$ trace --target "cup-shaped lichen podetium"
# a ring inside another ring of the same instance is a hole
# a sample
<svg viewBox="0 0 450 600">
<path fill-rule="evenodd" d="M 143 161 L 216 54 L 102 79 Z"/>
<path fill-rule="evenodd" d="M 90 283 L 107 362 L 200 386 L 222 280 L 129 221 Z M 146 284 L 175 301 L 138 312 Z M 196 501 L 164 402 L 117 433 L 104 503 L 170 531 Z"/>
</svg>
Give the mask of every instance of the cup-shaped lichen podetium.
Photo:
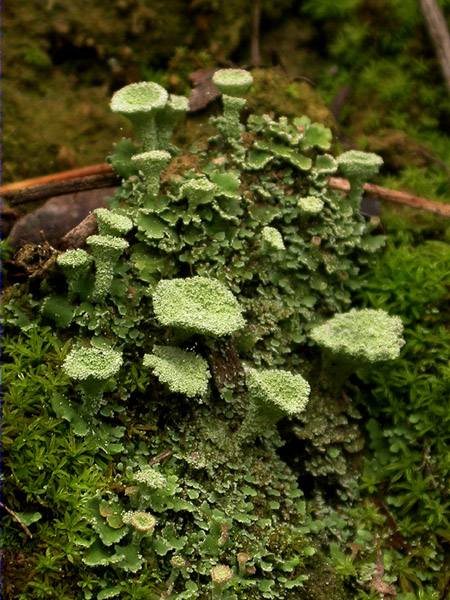
<svg viewBox="0 0 450 600">
<path fill-rule="evenodd" d="M 245 323 L 239 303 L 230 291 L 218 280 L 200 276 L 195 276 L 190 278 L 180 279 L 162 280 L 157 284 L 153 296 L 153 304 L 156 317 L 162 325 L 181 329 L 190 332 L 215 337 L 230 335 L 243 327 Z"/>
<path fill-rule="evenodd" d="M 391 316 L 382 309 L 353 309 L 348 312 L 336 315 L 324 323 L 312 329 L 310 336 L 315 343 L 323 348 L 323 379 L 331 382 L 338 393 L 347 377 L 353 372 L 374 363 L 396 359 L 399 355 L 404 342 L 402 335 L 403 327 L 400 317 Z"/>
<path fill-rule="evenodd" d="M 230 68 L 226 69 L 221 69 L 216 71 L 213 76 L 213 82 L 222 94 L 230 96 L 241 97 L 247 93 L 253 82 L 253 77 L 249 72 L 243 69 L 237 69 Z"/>
<path fill-rule="evenodd" d="M 133 529 L 136 534 L 137 532 L 137 537 L 141 537 L 150 536 L 153 534 L 157 521 L 155 517 L 150 513 L 143 511 L 130 511 L 122 514 L 122 519 L 124 523 L 130 525 Z"/>
<path fill-rule="evenodd" d="M 137 137 L 141 142 L 145 151 L 156 150 L 160 148 L 159 143 L 156 120 L 158 116 L 167 104 L 169 96 L 166 90 L 159 85 L 153 82 L 141 82 L 128 85 L 115 92 L 111 100 L 110 106 L 112 111 L 121 114 L 129 119 L 132 124 Z"/>
<path fill-rule="evenodd" d="M 155 198 L 158 196 L 160 184 L 160 177 L 161 173 L 172 157 L 168 152 L 161 150 L 155 150 L 138 154 L 132 156 L 131 160 L 135 163 L 143 177 L 147 196 L 151 199 Z"/>
<path fill-rule="evenodd" d="M 183 184 L 181 188 L 181 195 L 187 197 L 190 207 L 193 208 L 200 204 L 208 204 L 213 202 L 217 188 L 215 184 L 210 181 L 205 177 L 201 177 L 194 179 L 192 179 Z"/>
<path fill-rule="evenodd" d="M 133 228 L 133 221 L 124 215 L 118 214 L 106 208 L 99 208 L 94 211 L 97 222 L 99 234 L 103 236 L 104 235 L 115 236 L 119 237 L 124 236 Z"/>
<path fill-rule="evenodd" d="M 223 118 L 222 133 L 228 138 L 239 138 L 241 130 L 240 119 L 240 114 L 247 101 L 242 97 L 252 85 L 253 79 L 252 75 L 247 71 L 240 69 L 222 69 L 215 72 L 213 78 L 213 82 L 222 94 L 222 98 L 224 111 Z"/>
<path fill-rule="evenodd" d="M 258 370 L 247 366 L 245 370 L 245 378 L 250 400 L 248 411 L 238 435 L 242 442 L 252 442 L 256 436 L 262 435 L 269 430 L 284 416 L 296 416 L 303 412 L 309 399 L 310 389 L 309 383 L 300 375 L 285 370 L 273 369 Z"/>
<path fill-rule="evenodd" d="M 226 565 L 220 564 L 213 567 L 210 572 L 211 576 L 212 584 L 212 600 L 218 600 L 223 598 L 223 592 L 230 581 L 233 577 L 233 571 Z"/>
<path fill-rule="evenodd" d="M 297 202 L 297 205 L 301 213 L 306 217 L 314 216 L 320 213 L 324 207 L 324 203 L 322 199 L 316 196 L 307 196 L 303 197 L 300 197 Z"/>
<path fill-rule="evenodd" d="M 349 180 L 351 188 L 348 197 L 350 203 L 355 209 L 359 208 L 363 192 L 363 186 L 365 181 L 377 174 L 383 162 L 382 158 L 376 154 L 354 150 L 350 150 L 339 156 L 337 160 L 340 172 Z"/>
<path fill-rule="evenodd" d="M 93 299 L 100 302 L 107 294 L 110 290 L 113 279 L 115 266 L 121 254 L 129 245 L 127 241 L 121 238 L 107 235 L 95 235 L 88 237 L 86 241 L 90 248 L 95 261 L 96 271 Z"/>
<path fill-rule="evenodd" d="M 57 263 L 63 271 L 67 279 L 69 291 L 69 298 L 74 296 L 82 291 L 82 283 L 88 272 L 93 258 L 85 251 L 81 249 L 77 249 L 75 250 L 69 250 L 58 256 Z"/>
<path fill-rule="evenodd" d="M 186 96 L 170 95 L 169 100 L 164 109 L 157 115 L 157 125 L 159 144 L 159 149 L 166 149 L 169 145 L 175 126 L 179 123 L 188 110 L 189 104 Z"/>
<path fill-rule="evenodd" d="M 122 353 L 106 347 L 92 347 L 88 348 L 79 346 L 72 349 L 66 358 L 63 364 L 63 370 L 69 377 L 80 384 L 85 411 L 92 416 L 96 413 L 101 404 L 104 392 L 108 379 L 117 374 L 122 365 Z"/>
</svg>

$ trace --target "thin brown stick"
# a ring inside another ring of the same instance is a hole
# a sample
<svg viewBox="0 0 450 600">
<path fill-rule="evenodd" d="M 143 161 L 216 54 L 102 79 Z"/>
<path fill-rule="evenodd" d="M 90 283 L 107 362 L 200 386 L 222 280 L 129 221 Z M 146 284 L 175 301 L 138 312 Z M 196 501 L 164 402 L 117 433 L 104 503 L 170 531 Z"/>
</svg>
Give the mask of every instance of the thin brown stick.
<svg viewBox="0 0 450 600">
<path fill-rule="evenodd" d="M 163 462 L 167 460 L 172 456 L 173 452 L 171 450 L 167 450 L 162 452 L 154 457 L 149 461 L 149 465 L 153 466 L 154 465 Z"/>
<path fill-rule="evenodd" d="M 394 190 L 371 184 L 364 184 L 364 190 L 378 197 L 383 200 L 405 205 L 449 218 L 450 218 L 450 204 L 446 204 L 432 201 L 426 199 L 406 192 Z M 347 192 L 350 190 L 350 183 L 345 179 L 331 177 L 328 182 L 331 188 Z"/>
<path fill-rule="evenodd" d="M 420 5 L 429 35 L 434 45 L 437 58 L 439 63 L 449 92 L 450 92 L 450 35 L 447 26 L 446 20 L 436 0 L 420 0 Z"/>
<path fill-rule="evenodd" d="M 74 179 L 81 178 L 93 175 L 98 175 L 111 172 L 111 166 L 106 163 L 102 163 L 74 169 L 73 169 L 29 179 L 4 185 L 0 187 L 0 195 L 5 195 L 6 196 L 16 191 L 19 191 L 26 188 L 43 185 L 59 181 L 65 181 L 69 179 Z"/>
<path fill-rule="evenodd" d="M 83 191 L 107 187 L 111 187 L 120 183 L 120 178 L 114 173 L 109 165 L 106 165 L 108 169 L 103 169 L 100 173 L 87 176 L 81 176 L 71 177 L 64 180 L 58 179 L 45 183 L 28 185 L 29 181 L 21 182 L 22 185 L 12 189 L 8 186 L 4 186 L 0 189 L 0 193 L 12 206 L 16 206 L 56 196 Z"/>
<path fill-rule="evenodd" d="M 251 64 L 253 67 L 257 67 L 261 65 L 260 38 L 261 10 L 261 0 L 254 0 L 253 8 L 252 13 L 252 24 L 250 58 Z"/>
<path fill-rule="evenodd" d="M 105 163 L 84 168 L 90 170 L 90 176 L 79 176 L 79 169 L 40 178 L 51 181 L 44 190 L 41 185 L 35 186 L 36 179 L 28 180 L 0 187 L 0 192 L 10 204 L 17 205 L 62 194 L 85 190 L 112 186 L 120 183 L 120 179 L 113 172 L 111 166 Z M 383 200 L 398 203 L 446 217 L 450 217 L 450 205 L 433 201 L 405 192 L 394 190 L 371 184 L 366 184 L 363 189 Z M 339 178 L 329 178 L 329 186 L 347 193 L 351 186 L 347 180 Z M 60 179 L 63 174 L 67 179 L 65 180 Z"/>
<path fill-rule="evenodd" d="M 76 226 L 64 235 L 61 241 L 61 247 L 64 249 L 73 249 L 80 248 L 84 246 L 88 237 L 95 234 L 97 231 L 97 223 L 95 214 L 91 213 L 86 217 Z"/>
<path fill-rule="evenodd" d="M 4 509 L 20 526 L 28 537 L 31 538 L 33 537 L 31 532 L 28 527 L 24 524 L 16 513 L 2 502 L 0 500 L 0 507 Z"/>
</svg>

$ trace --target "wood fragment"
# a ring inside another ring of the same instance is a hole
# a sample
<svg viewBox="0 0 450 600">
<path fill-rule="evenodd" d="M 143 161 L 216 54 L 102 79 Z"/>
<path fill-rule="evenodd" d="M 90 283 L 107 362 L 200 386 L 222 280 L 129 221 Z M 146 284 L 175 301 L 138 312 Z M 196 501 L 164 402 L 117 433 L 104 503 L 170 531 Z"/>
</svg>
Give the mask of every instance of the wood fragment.
<svg viewBox="0 0 450 600">
<path fill-rule="evenodd" d="M 18 515 L 11 509 L 2 502 L 0 500 L 0 507 L 4 510 L 12 517 L 14 521 L 16 521 L 25 533 L 27 537 L 31 538 L 33 537 L 31 532 L 27 526 L 23 523 Z"/>
<path fill-rule="evenodd" d="M 110 173 L 112 169 L 108 163 L 100 163 L 94 165 L 68 170 L 52 174 L 37 177 L 4 185 L 0 187 L 0 195 L 7 195 L 21 189 L 50 183 L 58 181 L 65 181 L 69 179 L 74 179 L 92 175 L 99 175 L 103 173 Z"/>
<path fill-rule="evenodd" d="M 254 0 L 252 14 L 252 25 L 251 38 L 250 59 L 252 67 L 259 67 L 261 64 L 260 39 L 261 13 L 261 0 Z"/>
<path fill-rule="evenodd" d="M 153 458 L 149 461 L 149 465 L 154 466 L 152 465 L 158 464 L 167 460 L 172 456 L 173 452 L 171 450 L 167 450 L 162 452 Z"/>
<path fill-rule="evenodd" d="M 66 249 L 64 250 L 82 248 L 85 244 L 88 237 L 97 233 L 97 222 L 95 214 L 91 213 L 80 222 L 79 224 L 64 235 L 61 241 L 61 248 Z"/>
<path fill-rule="evenodd" d="M 364 184 L 364 190 L 384 200 L 405 205 L 449 218 L 450 218 L 450 204 L 446 204 L 428 200 L 424 198 L 405 192 L 382 187 L 374 184 Z M 331 188 L 345 192 L 350 191 L 350 184 L 348 180 L 344 179 L 331 177 L 328 182 Z"/>
<path fill-rule="evenodd" d="M 88 190 L 114 186 L 120 184 L 120 179 L 112 170 L 110 165 L 97 165 L 99 168 L 97 173 L 87 175 L 71 175 L 70 172 L 66 172 L 69 176 L 64 179 L 60 177 L 49 176 L 47 181 L 43 178 L 35 184 L 36 180 L 28 180 L 14 184 L 5 185 L 0 187 L 0 194 L 11 206 L 17 206 L 56 196 Z"/>
<path fill-rule="evenodd" d="M 438 0 L 420 0 L 420 7 L 425 21 L 429 36 L 431 37 L 435 50 L 437 58 L 441 68 L 448 91 L 450 92 L 450 36 L 446 21 L 437 1 Z"/>
<path fill-rule="evenodd" d="M 378 548 L 374 574 L 371 583 L 371 588 L 375 590 L 383 598 L 390 596 L 395 597 L 397 593 L 394 587 L 383 580 L 385 570 L 384 566 L 383 555 L 380 548 Z"/>
</svg>

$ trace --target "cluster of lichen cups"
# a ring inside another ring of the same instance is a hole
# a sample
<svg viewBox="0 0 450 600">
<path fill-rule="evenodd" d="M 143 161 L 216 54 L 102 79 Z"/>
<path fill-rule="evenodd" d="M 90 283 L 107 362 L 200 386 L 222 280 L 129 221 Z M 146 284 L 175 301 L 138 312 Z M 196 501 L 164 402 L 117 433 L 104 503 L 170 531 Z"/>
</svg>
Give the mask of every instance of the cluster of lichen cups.
<svg viewBox="0 0 450 600">
<path fill-rule="evenodd" d="M 172 158 L 167 150 L 173 128 L 188 108 L 187 98 L 171 96 L 157 83 L 145 82 L 126 86 L 113 95 L 110 109 L 125 116 L 131 121 L 143 151 L 131 157 L 143 179 L 147 195 L 138 208 L 138 214 L 146 214 L 159 192 L 161 173 Z M 202 277 L 193 277 L 184 279 L 161 280 L 152 294 L 156 319 L 164 326 L 189 334 L 198 333 L 212 338 L 231 335 L 243 327 L 244 321 L 237 300 L 219 281 Z M 58 263 L 65 272 L 72 298 L 79 290 L 79 281 L 87 274 L 93 257 L 95 264 L 95 281 L 92 297 L 97 302 L 103 301 L 110 291 L 117 262 L 129 244 L 124 238 L 134 226 L 133 220 L 123 214 L 104 209 L 96 209 L 96 215 L 99 233 L 86 239 L 92 255 L 82 250 L 71 250 L 58 257 Z M 283 414 L 295 415 L 304 410 L 309 394 L 309 385 L 302 377 L 282 370 L 257 371 L 249 367 L 245 369 L 247 386 L 253 402 L 241 430 L 249 435 L 276 423 Z M 191 352 L 172 346 L 155 346 L 152 353 L 144 356 L 144 363 L 172 392 L 183 393 L 188 397 L 201 396 L 207 392 L 210 373 L 205 359 Z M 357 332 L 347 328 L 349 347 L 333 343 L 345 315 L 339 315 L 327 324 L 315 328 L 311 335 L 313 340 L 324 347 L 326 356 L 332 355 L 346 365 L 342 372 L 349 373 L 349 364 L 374 361 L 374 354 L 370 352 L 371 337 L 364 334 L 364 328 L 370 324 L 352 312 L 348 322 L 354 326 L 363 323 Z M 240 111 L 245 103 L 243 96 L 252 84 L 252 74 L 239 69 L 221 69 L 214 74 L 213 81 L 222 93 L 224 114 L 219 123 L 227 140 L 237 140 L 241 134 Z M 120 361 L 117 355 L 112 362 L 116 367 L 114 373 L 108 371 L 109 365 L 99 366 L 105 349 L 89 348 L 73 350 L 66 360 L 65 369 L 69 376 L 81 383 L 84 399 L 90 398 L 97 407 L 106 379 L 116 372 Z M 340 169 L 351 181 L 353 197 L 358 192 L 364 178 L 378 171 L 381 160 L 378 156 L 350 150 L 337 158 Z M 195 220 L 195 210 L 198 205 L 211 202 L 216 191 L 216 185 L 204 176 L 183 183 L 181 194 L 188 199 L 190 218 Z M 261 232 L 262 243 L 275 251 L 282 251 L 285 247 L 282 236 L 276 228 L 266 225 Z M 314 215 L 322 209 L 324 203 L 317 195 L 299 198 L 298 203 L 305 215 Z M 381 319 L 376 311 L 369 314 L 386 337 L 389 328 L 398 330 L 398 324 Z M 330 155 L 322 155 L 323 169 L 326 175 L 336 169 L 336 161 Z M 274 155 L 291 151 L 276 144 L 270 144 Z M 353 356 L 349 348 L 353 342 L 357 345 L 357 340 L 365 340 Z M 307 158 L 288 155 L 287 159 L 296 161 Z M 258 151 L 270 150 L 264 146 Z"/>
<path fill-rule="evenodd" d="M 97 303 L 106 302 L 111 291 L 116 264 L 130 245 L 124 237 L 137 227 L 137 240 L 144 230 L 141 226 L 144 218 L 151 215 L 159 198 L 161 174 L 171 160 L 169 143 L 173 127 L 187 110 L 187 100 L 182 97 L 170 97 L 162 87 L 153 83 L 130 84 L 114 94 L 110 108 L 131 120 L 142 149 L 129 158 L 138 170 L 145 192 L 139 194 L 134 206 L 116 212 L 105 209 L 95 211 L 99 233 L 87 239 L 91 254 L 81 250 L 68 251 L 57 259 L 66 276 L 71 297 L 80 293 L 80 283 L 95 262 L 95 282 L 91 297 Z M 148 288 L 156 323 L 170 333 L 171 345 L 157 344 L 142 357 L 143 365 L 169 392 L 191 399 L 203 399 L 212 391 L 210 367 L 205 357 L 194 351 L 179 348 L 174 340 L 200 337 L 207 352 L 222 341 L 243 330 L 246 324 L 240 304 L 233 294 L 220 280 L 195 275 L 183 278 L 162 279 Z M 329 370 L 327 376 L 338 391 L 349 373 L 364 364 L 396 358 L 402 345 L 400 320 L 380 311 L 360 310 L 336 315 L 333 319 L 312 329 L 309 339 L 323 348 L 324 362 Z M 281 418 L 299 416 L 306 408 L 310 394 L 310 385 L 300 374 L 281 369 L 261 369 L 244 363 L 242 387 L 245 391 L 248 408 L 229 448 L 239 452 L 258 437 L 273 432 Z M 155 517 L 146 510 L 154 498 L 152 490 L 164 489 L 164 476 L 150 468 L 136 473 L 130 494 L 133 510 L 107 516 L 118 525 L 117 542 L 127 534 L 132 540 L 124 555 L 111 556 L 110 564 L 128 564 L 128 570 L 137 571 L 143 562 L 138 550 L 143 538 L 151 538 L 158 524 Z M 63 367 L 68 376 L 80 385 L 85 411 L 95 415 L 102 403 L 103 395 L 111 378 L 118 376 L 122 363 L 122 352 L 94 342 L 91 347 L 76 345 L 66 357 Z M 239 140 L 241 133 L 240 113 L 245 104 L 243 96 L 252 83 L 251 74 L 237 69 L 223 69 L 215 74 L 213 80 L 222 93 L 224 112 L 216 121 L 219 130 L 232 146 Z M 379 169 L 380 158 L 353 151 L 343 154 L 338 161 L 326 154 L 316 160 L 318 187 L 326 185 L 327 177 L 339 167 L 349 178 L 352 186 L 350 204 L 359 200 L 363 178 Z M 198 212 L 202 205 L 210 204 L 226 219 L 237 219 L 226 214 L 215 199 L 221 181 L 212 181 L 205 175 L 198 175 L 184 181 L 179 190 L 180 198 L 187 199 L 188 209 L 182 219 L 188 223 L 200 221 Z M 312 162 L 310 158 L 280 144 L 261 142 L 247 157 L 252 169 L 258 170 L 270 162 L 282 159 L 300 170 L 310 169 Z M 260 250 L 270 255 L 282 256 L 288 244 L 276 227 L 266 225 L 260 228 Z M 295 199 L 303 220 L 313 219 L 324 207 L 324 202 L 313 190 Z M 227 565 L 217 564 L 210 572 L 213 598 L 220 598 L 233 577 L 233 571 Z M 170 591 L 186 563 L 182 557 L 173 555 L 168 586 Z M 86 558 L 86 564 L 94 566 L 107 563 L 96 562 L 98 548 L 93 544 Z M 94 527 L 105 545 L 106 534 L 101 520 L 94 520 Z M 321 129 L 311 127 L 314 136 L 324 138 L 317 144 L 327 148 L 328 140 Z M 222 198 L 233 199 L 238 192 L 228 189 L 222 193 Z M 240 552 L 239 570 L 249 556 Z M 299 121 L 299 139 L 301 127 L 308 121 Z M 103 519 L 102 508 L 95 507 Z"/>
</svg>

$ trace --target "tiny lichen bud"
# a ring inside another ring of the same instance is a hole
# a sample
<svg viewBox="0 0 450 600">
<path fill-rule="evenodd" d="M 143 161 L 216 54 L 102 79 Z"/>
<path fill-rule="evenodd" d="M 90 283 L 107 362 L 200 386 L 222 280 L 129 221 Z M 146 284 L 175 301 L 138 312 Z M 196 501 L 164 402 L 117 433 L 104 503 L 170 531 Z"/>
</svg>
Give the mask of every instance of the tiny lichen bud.
<svg viewBox="0 0 450 600">
<path fill-rule="evenodd" d="M 175 126 L 186 113 L 189 107 L 188 97 L 183 96 L 171 95 L 167 104 L 164 109 L 158 114 L 156 122 L 158 130 L 159 148 L 164 149 L 168 147 Z"/>
<path fill-rule="evenodd" d="M 57 258 L 57 263 L 63 270 L 68 282 L 69 292 L 69 296 L 73 296 L 78 292 L 80 292 L 80 285 L 82 280 L 87 273 L 92 262 L 92 258 L 84 249 L 77 249 L 73 250 L 69 250 L 61 254 Z"/>
<path fill-rule="evenodd" d="M 167 484 L 167 479 L 157 470 L 150 466 L 144 466 L 140 471 L 136 472 L 133 476 L 133 480 L 146 486 L 152 489 L 164 489 Z"/>
<path fill-rule="evenodd" d="M 313 215 L 317 214 L 321 212 L 324 206 L 323 201 L 319 198 L 315 196 L 307 196 L 305 197 L 299 198 L 297 204 L 302 213 Z"/>
<path fill-rule="evenodd" d="M 267 226 L 262 229 L 262 238 L 265 243 L 269 246 L 275 250 L 285 250 L 284 242 L 280 232 L 274 227 Z"/>
<path fill-rule="evenodd" d="M 74 271 L 80 268 L 84 267 L 89 264 L 92 260 L 90 256 L 85 250 L 79 249 L 69 250 L 61 254 L 57 257 L 57 261 L 58 265 L 65 269 Z"/>
<path fill-rule="evenodd" d="M 214 584 L 221 586 L 227 583 L 231 580 L 233 576 L 233 572 L 229 566 L 225 565 L 217 565 L 211 569 L 211 578 Z"/>
<path fill-rule="evenodd" d="M 175 554 L 171 559 L 170 561 L 171 565 L 174 569 L 182 569 L 186 567 L 187 565 L 186 560 L 181 556 L 177 554 Z"/>
<path fill-rule="evenodd" d="M 100 235 L 123 236 L 127 234 L 133 227 L 133 222 L 126 216 L 115 213 L 112 211 L 105 208 L 99 208 L 94 211 L 97 221 L 99 233 Z"/>
<path fill-rule="evenodd" d="M 156 287 L 153 296 L 153 303 L 156 317 L 161 324 L 219 337 L 229 335 L 242 328 L 245 324 L 240 306 L 231 292 L 219 280 L 198 276 L 183 279 L 161 280 Z"/>
<path fill-rule="evenodd" d="M 180 193 L 188 198 L 190 206 L 194 207 L 200 204 L 207 204 L 213 201 L 216 189 L 216 185 L 210 181 L 205 177 L 192 179 L 183 184 Z"/>
<path fill-rule="evenodd" d="M 90 348 L 82 347 L 73 348 L 67 356 L 63 364 L 63 369 L 69 377 L 77 381 L 85 381 L 90 378 L 100 381 L 104 381 L 116 374 L 119 370 L 122 364 L 122 354 L 110 348 L 100 347 L 92 347 Z"/>
<path fill-rule="evenodd" d="M 349 179 L 351 186 L 348 196 L 348 200 L 351 206 L 355 209 L 359 208 L 360 203 L 363 193 L 363 187 L 364 181 L 378 173 L 379 169 L 383 162 L 381 157 L 373 153 L 368 153 L 355 150 L 351 150 L 344 153 L 337 158 L 339 168 L 343 175 Z"/>
<path fill-rule="evenodd" d="M 282 415 L 292 416 L 300 414 L 305 408 L 309 398 L 310 391 L 310 387 L 308 383 L 301 375 L 292 373 L 284 370 L 274 369 L 259 370 L 252 368 L 246 368 L 246 378 L 247 386 L 251 394 L 257 401 Z"/>
<path fill-rule="evenodd" d="M 349 179 L 363 179 L 371 177 L 376 174 L 383 163 L 382 158 L 376 154 L 354 150 L 350 150 L 340 155 L 337 159 L 340 171 Z"/>
<path fill-rule="evenodd" d="M 156 518 L 151 514 L 147 512 L 143 511 L 130 511 L 122 514 L 122 518 L 124 523 L 131 525 L 136 531 L 140 533 L 151 534 L 154 530 L 157 523 Z"/>
<path fill-rule="evenodd" d="M 135 155 L 130 158 L 136 164 L 144 179 L 147 194 L 151 197 L 154 198 L 159 194 L 160 178 L 161 173 L 172 157 L 169 153 L 163 150 L 154 150 Z"/>
<path fill-rule="evenodd" d="M 97 410 L 102 400 L 103 394 L 107 380 L 117 374 L 121 367 L 123 362 L 121 353 L 110 348 L 104 347 L 92 347 L 88 348 L 79 346 L 71 350 L 64 361 L 62 367 L 65 373 L 72 379 L 80 383 L 83 397 L 85 403 L 85 407 L 92 415 Z"/>
<path fill-rule="evenodd" d="M 240 577 L 241 576 L 245 576 L 247 572 L 246 565 L 251 558 L 249 554 L 244 552 L 239 552 L 237 555 L 238 568 Z"/>
</svg>

